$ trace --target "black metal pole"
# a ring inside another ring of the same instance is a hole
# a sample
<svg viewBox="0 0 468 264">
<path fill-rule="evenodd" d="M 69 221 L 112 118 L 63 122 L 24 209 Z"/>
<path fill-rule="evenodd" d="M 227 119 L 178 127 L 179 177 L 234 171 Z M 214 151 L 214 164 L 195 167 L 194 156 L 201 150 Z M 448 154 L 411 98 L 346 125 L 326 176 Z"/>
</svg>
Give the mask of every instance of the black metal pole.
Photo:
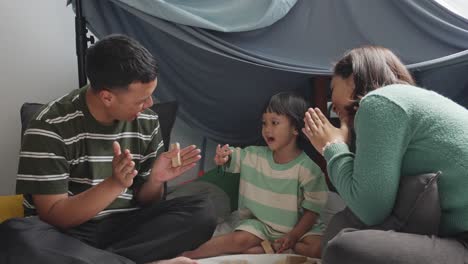
<svg viewBox="0 0 468 264">
<path fill-rule="evenodd" d="M 76 46 L 76 51 L 78 63 L 78 71 L 79 87 L 86 85 L 87 79 L 85 69 L 85 60 L 88 41 L 92 44 L 94 43 L 94 36 L 88 37 L 87 35 L 86 20 L 82 13 L 82 9 L 81 0 L 75 0 L 75 10 L 76 14 L 75 19 L 75 24 Z"/>
</svg>

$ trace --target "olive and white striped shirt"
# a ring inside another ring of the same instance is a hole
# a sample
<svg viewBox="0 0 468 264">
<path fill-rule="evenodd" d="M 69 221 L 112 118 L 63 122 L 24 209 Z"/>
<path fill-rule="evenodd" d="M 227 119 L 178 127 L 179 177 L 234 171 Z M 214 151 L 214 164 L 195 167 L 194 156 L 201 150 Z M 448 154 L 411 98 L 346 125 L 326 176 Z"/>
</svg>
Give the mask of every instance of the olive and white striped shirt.
<svg viewBox="0 0 468 264">
<path fill-rule="evenodd" d="M 147 109 L 132 121 L 117 121 L 110 125 L 102 125 L 91 115 L 86 104 L 85 96 L 88 86 L 75 90 L 66 95 L 43 106 L 34 116 L 24 134 L 20 155 L 17 179 L 17 193 L 25 194 L 24 206 L 26 215 L 36 214 L 34 205 L 31 198 L 31 194 L 62 194 L 67 193 L 71 196 L 76 195 L 100 183 L 112 174 L 113 141 L 118 141 L 123 149 L 129 149 L 132 154 L 138 174 L 135 178 L 133 186 L 123 192 L 104 210 L 94 217 L 98 218 L 113 213 L 134 210 L 138 208 L 133 196 L 135 186 L 143 184 L 149 174 L 154 160 L 164 150 L 158 117 L 152 110 Z"/>
</svg>

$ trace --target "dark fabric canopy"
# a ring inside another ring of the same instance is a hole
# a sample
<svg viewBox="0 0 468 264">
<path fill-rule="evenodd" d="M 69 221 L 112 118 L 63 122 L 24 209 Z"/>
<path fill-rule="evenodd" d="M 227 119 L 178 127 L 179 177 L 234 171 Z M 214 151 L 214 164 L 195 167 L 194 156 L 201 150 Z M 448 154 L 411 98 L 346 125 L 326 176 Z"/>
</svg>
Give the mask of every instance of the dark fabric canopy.
<svg viewBox="0 0 468 264">
<path fill-rule="evenodd" d="M 161 100 L 177 100 L 180 104 L 179 117 L 193 127 L 199 129 L 214 141 L 241 144 L 253 142 L 258 138 L 261 112 L 264 104 L 271 95 L 280 91 L 298 90 L 308 97 L 312 88 L 311 79 L 319 75 L 329 75 L 333 63 L 348 49 L 367 44 L 377 44 L 391 49 L 402 58 L 415 75 L 420 85 L 437 91 L 466 105 L 468 87 L 468 21 L 451 13 L 431 0 L 402 0 L 386 1 L 364 0 L 357 1 L 337 0 L 318 1 L 299 0 L 283 18 L 269 27 L 244 32 L 228 33 L 192 27 L 169 22 L 140 11 L 117 0 L 103 0 L 99 1 L 83 0 L 83 11 L 90 29 L 98 38 L 113 33 L 122 33 L 136 38 L 152 52 L 160 63 L 161 73 L 156 95 Z"/>
</svg>

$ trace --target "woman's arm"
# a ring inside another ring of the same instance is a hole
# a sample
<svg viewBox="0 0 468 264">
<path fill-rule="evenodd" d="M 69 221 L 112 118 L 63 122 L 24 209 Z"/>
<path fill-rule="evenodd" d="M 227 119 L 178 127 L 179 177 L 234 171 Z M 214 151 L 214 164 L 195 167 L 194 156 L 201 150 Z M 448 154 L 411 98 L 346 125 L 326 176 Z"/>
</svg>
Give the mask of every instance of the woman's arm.
<svg viewBox="0 0 468 264">
<path fill-rule="evenodd" d="M 398 105 L 386 98 L 378 95 L 371 95 L 363 99 L 355 119 L 356 145 L 356 155 L 350 152 L 347 145 L 342 143 L 333 144 L 326 148 L 324 156 L 327 161 L 330 179 L 347 205 L 365 224 L 372 225 L 381 223 L 391 212 L 398 189 L 402 159 L 406 150 L 410 137 L 408 116 L 404 110 Z"/>
</svg>

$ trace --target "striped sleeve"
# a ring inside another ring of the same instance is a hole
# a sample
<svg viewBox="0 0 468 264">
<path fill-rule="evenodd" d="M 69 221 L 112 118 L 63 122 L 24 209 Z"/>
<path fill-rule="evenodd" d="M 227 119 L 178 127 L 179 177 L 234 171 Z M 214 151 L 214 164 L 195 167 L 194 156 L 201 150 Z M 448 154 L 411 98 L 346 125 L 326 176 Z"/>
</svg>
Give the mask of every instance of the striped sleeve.
<svg viewBox="0 0 468 264">
<path fill-rule="evenodd" d="M 40 194 L 60 194 L 67 193 L 68 189 L 69 171 L 69 165 L 67 161 L 67 155 L 64 140 L 48 122 L 36 119 L 31 122 L 24 135 L 23 142 L 19 156 L 19 160 L 16 189 L 17 193 Z"/>
<path fill-rule="evenodd" d="M 320 214 L 322 210 L 326 203 L 328 195 L 328 188 L 326 183 L 324 174 L 318 166 L 310 160 L 310 161 L 305 164 L 302 170 L 300 170 L 299 175 L 300 187 L 302 190 L 304 198 L 301 204 L 302 209 L 303 208 Z"/>
<path fill-rule="evenodd" d="M 137 189 L 142 186 L 149 176 L 154 162 L 159 155 L 164 152 L 164 144 L 162 139 L 162 135 L 160 131 L 160 126 L 156 115 L 154 115 L 155 119 L 150 123 L 148 131 L 150 131 L 151 135 L 151 139 L 147 145 L 142 148 L 146 150 L 142 153 L 142 157 L 139 162 L 139 168 L 138 175 L 134 178 L 135 181 L 133 187 Z M 139 117 L 149 119 L 149 115 Z M 147 124 L 150 121 L 145 120 Z"/>
<path fill-rule="evenodd" d="M 232 151 L 231 158 L 229 163 L 226 167 L 226 171 L 228 172 L 235 173 L 240 173 L 241 169 L 241 162 L 245 154 L 245 150 L 241 148 L 237 147 L 230 147 L 230 148 Z"/>
</svg>

